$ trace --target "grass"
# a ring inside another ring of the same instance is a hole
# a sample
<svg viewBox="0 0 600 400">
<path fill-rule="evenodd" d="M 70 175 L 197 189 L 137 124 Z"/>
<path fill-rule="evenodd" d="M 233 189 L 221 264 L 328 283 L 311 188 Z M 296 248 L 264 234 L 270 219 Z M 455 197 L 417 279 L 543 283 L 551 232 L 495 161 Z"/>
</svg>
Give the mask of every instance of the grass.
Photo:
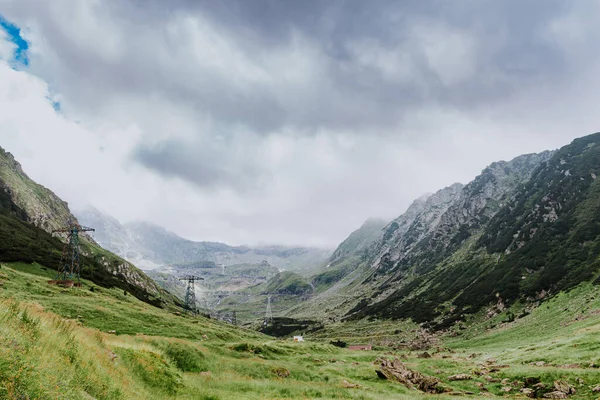
<svg viewBox="0 0 600 400">
<path fill-rule="evenodd" d="M 331 325 L 301 343 L 276 339 L 209 319 L 183 316 L 147 305 L 120 290 L 99 288 L 88 281 L 79 289 L 64 289 L 45 283 L 54 273 L 39 265 L 15 263 L 0 266 L 0 399 L 232 399 L 376 399 L 429 398 L 395 383 L 378 379 L 373 361 L 380 356 L 401 358 L 410 368 L 440 378 L 443 386 L 454 391 L 470 391 L 480 398 L 486 393 L 503 396 L 502 387 L 511 386 L 510 395 L 515 396 L 519 389 L 503 382 L 523 381 L 527 377 L 536 377 L 551 387 L 554 380 L 564 379 L 577 388 L 577 394 L 570 398 L 592 398 L 591 385 L 600 383 L 600 355 L 597 337 L 600 332 L 600 288 L 586 284 L 542 304 L 525 316 L 503 324 L 506 312 L 490 319 L 480 318 L 469 321 L 462 328 L 441 337 L 429 352 L 432 358 L 419 358 L 419 352 L 400 348 L 420 333 L 418 326 L 410 322 L 364 321 Z M 470 381 L 449 381 L 448 376 L 459 373 L 471 373 L 490 358 L 510 366 L 489 374 L 498 382 L 490 382 L 474 374 Z M 351 351 L 330 345 L 328 341 L 339 338 L 350 343 L 372 343 L 376 345 L 373 352 Z M 362 385 L 358 388 L 344 388 L 342 381 Z M 542 368 L 529 363 L 544 361 Z M 437 395 L 437 399 L 457 397 Z M 577 369 L 565 364 L 580 364 Z M 520 314 L 516 306 L 510 312 Z"/>
<path fill-rule="evenodd" d="M 64 398 L 83 399 L 172 399 L 228 399 L 323 398 L 370 399 L 400 398 L 411 393 L 407 388 L 377 379 L 372 363 L 377 354 L 355 353 L 326 344 L 300 343 L 279 340 L 209 319 L 182 316 L 150 306 L 116 289 L 102 289 L 85 280 L 81 289 L 63 289 L 46 283 L 54 274 L 40 265 L 16 263 L 0 266 L 0 398 L 60 399 Z M 340 386 L 343 380 L 359 383 L 364 388 L 348 389 Z"/>
</svg>

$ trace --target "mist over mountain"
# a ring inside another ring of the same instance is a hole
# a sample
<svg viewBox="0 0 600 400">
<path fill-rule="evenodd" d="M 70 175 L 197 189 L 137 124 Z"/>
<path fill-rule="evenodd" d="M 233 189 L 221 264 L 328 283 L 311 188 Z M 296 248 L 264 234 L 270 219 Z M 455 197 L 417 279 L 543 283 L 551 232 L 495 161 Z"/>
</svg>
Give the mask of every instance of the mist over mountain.
<svg viewBox="0 0 600 400">
<path fill-rule="evenodd" d="M 227 265 L 246 264 L 259 264 L 264 261 L 281 270 L 289 270 L 307 274 L 321 267 L 330 255 L 332 250 L 306 247 L 290 247 L 273 245 L 256 247 L 242 246 L 232 246 L 217 242 L 197 242 L 185 239 L 157 225 L 145 222 L 133 222 L 122 224 L 114 218 L 99 211 L 91 206 L 76 212 L 78 216 L 84 223 L 96 227 L 95 238 L 101 245 L 110 250 L 146 269 L 158 269 L 162 267 L 204 261 Z"/>
</svg>

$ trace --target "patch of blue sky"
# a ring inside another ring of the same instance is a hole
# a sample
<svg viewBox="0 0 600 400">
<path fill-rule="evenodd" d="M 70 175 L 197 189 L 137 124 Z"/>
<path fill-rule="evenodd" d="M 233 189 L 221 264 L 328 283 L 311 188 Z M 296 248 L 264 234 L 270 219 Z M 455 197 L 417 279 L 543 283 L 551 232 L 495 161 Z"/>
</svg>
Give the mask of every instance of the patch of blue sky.
<svg viewBox="0 0 600 400">
<path fill-rule="evenodd" d="M 14 51 L 13 58 L 12 62 L 14 67 L 19 65 L 26 66 L 29 64 L 28 51 L 29 47 L 29 43 L 22 37 L 21 33 L 21 29 L 16 25 L 7 20 L 0 14 L 0 29 L 4 30 L 8 36 L 8 40 L 16 46 Z"/>
</svg>

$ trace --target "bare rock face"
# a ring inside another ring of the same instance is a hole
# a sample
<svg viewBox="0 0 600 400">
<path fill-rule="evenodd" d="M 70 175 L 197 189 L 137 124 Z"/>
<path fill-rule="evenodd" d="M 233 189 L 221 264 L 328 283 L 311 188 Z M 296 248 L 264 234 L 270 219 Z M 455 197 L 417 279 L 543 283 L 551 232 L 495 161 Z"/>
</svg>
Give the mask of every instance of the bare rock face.
<svg viewBox="0 0 600 400">
<path fill-rule="evenodd" d="M 378 367 L 375 371 L 380 378 L 398 382 L 411 389 L 417 389 L 426 393 L 440 393 L 438 386 L 440 382 L 437 378 L 424 375 L 419 372 L 412 370 L 407 367 L 397 359 L 391 360 L 384 358 L 379 358 L 374 362 Z"/>
<path fill-rule="evenodd" d="M 426 198 L 426 200 L 418 199 L 411 206 L 406 213 L 392 222 L 388 227 L 384 239 L 384 245 L 380 251 L 380 259 L 387 257 L 390 262 L 394 263 L 402 259 L 406 258 L 415 246 L 438 226 L 443 215 L 459 197 L 464 186 L 460 183 L 456 183 L 446 188 L 445 188 Z"/>
<path fill-rule="evenodd" d="M 373 268 L 390 272 L 410 266 L 421 265 L 431 266 L 445 257 L 458 247 L 476 231 L 487 223 L 511 197 L 518 186 L 529 179 L 537 166 L 551 157 L 553 152 L 547 151 L 539 154 L 529 154 L 518 157 L 508 162 L 504 161 L 496 162 L 484 169 L 480 175 L 467 185 L 456 183 L 435 193 L 415 200 L 404 214 L 394 220 L 384 228 L 383 238 L 375 248 L 373 260 Z"/>
</svg>

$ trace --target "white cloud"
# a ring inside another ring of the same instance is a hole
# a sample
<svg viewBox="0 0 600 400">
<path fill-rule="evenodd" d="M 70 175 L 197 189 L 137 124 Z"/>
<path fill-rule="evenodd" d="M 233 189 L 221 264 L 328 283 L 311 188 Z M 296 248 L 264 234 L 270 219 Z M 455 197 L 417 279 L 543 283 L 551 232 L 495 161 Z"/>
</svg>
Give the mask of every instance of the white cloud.
<svg viewBox="0 0 600 400">
<path fill-rule="evenodd" d="M 302 13 L 281 14 L 281 27 L 266 29 L 278 20 L 246 17 L 236 25 L 182 1 L 168 11 L 160 1 L 138 8 L 131 2 L 69 1 L 0 0 L 0 11 L 23 28 L 31 46 L 29 70 L 17 71 L 0 61 L 0 145 L 15 154 L 32 177 L 75 205 L 89 202 L 123 220 L 146 219 L 192 239 L 225 241 L 234 244 L 261 242 L 334 246 L 370 216 L 395 217 L 416 197 L 457 181 L 467 182 L 491 162 L 566 144 L 573 138 L 598 130 L 599 118 L 594 106 L 599 103 L 598 56 L 588 50 L 599 13 L 574 9 L 566 21 L 549 18 L 514 27 L 511 15 L 475 15 L 476 23 L 468 24 L 467 11 L 441 15 L 431 10 L 425 17 L 412 10 L 391 13 L 395 18 L 369 21 L 353 10 L 335 17 L 337 10 L 327 12 L 326 28 L 297 20 Z M 0 39 L 0 56 L 11 53 L 13 46 Z M 62 111 L 57 114 L 46 97 L 60 100 Z"/>
<path fill-rule="evenodd" d="M 17 47 L 16 45 L 8 40 L 8 35 L 5 30 L 0 27 L 0 60 L 10 61 L 14 56 L 14 52 Z"/>
</svg>

